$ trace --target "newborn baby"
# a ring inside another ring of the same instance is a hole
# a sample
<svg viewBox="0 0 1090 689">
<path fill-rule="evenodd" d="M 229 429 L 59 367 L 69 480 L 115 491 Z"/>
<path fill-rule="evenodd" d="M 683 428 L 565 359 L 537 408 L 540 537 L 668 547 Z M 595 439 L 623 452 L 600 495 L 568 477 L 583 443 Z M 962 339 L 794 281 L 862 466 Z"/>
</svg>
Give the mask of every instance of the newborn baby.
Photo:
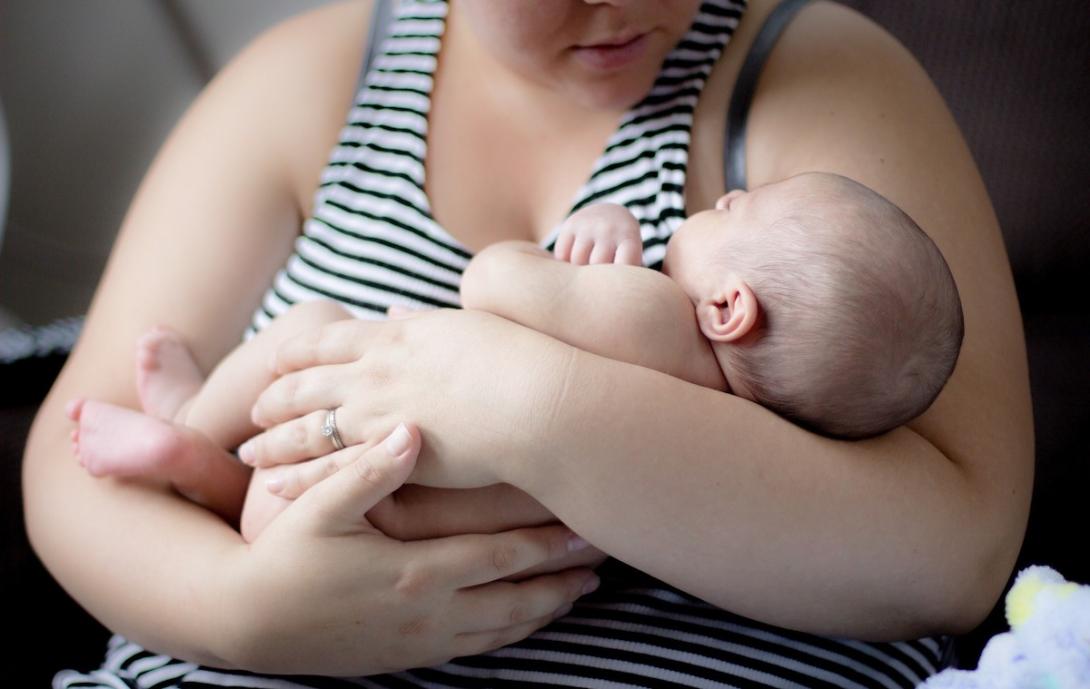
<svg viewBox="0 0 1090 689">
<path fill-rule="evenodd" d="M 937 247 L 901 210 L 870 189 L 838 175 L 809 173 L 747 192 L 731 191 L 710 210 L 688 218 L 669 241 L 662 274 L 642 267 L 642 244 L 636 219 L 623 207 L 604 203 L 577 211 L 559 228 L 555 258 L 530 241 L 497 242 L 475 256 L 462 277 L 462 306 L 491 311 L 596 354 L 644 366 L 750 399 L 818 433 L 858 439 L 891 430 L 925 411 L 952 372 L 962 337 L 962 315 L 956 287 Z M 179 336 L 163 328 L 151 332 L 138 343 L 137 384 L 145 414 L 101 402 L 74 399 L 67 411 L 79 428 L 73 432 L 74 452 L 91 474 L 157 477 L 232 522 L 241 514 L 241 535 L 250 542 L 287 502 L 252 480 L 242 508 L 249 472 L 226 451 L 259 431 L 249 419 L 249 410 L 272 376 L 266 363 L 281 341 L 350 315 L 331 301 L 298 304 L 225 358 L 206 381 Z M 245 443 L 238 457 L 249 460 Z"/>
<path fill-rule="evenodd" d="M 911 420 L 929 407 L 954 369 L 964 331 L 958 290 L 938 248 L 903 211 L 874 191 L 839 174 L 807 173 L 749 191 L 734 190 L 719 199 L 714 209 L 693 215 L 678 228 L 668 243 L 662 274 L 647 270 L 622 271 L 596 263 L 641 264 L 642 245 L 637 221 L 624 207 L 608 204 L 585 207 L 567 219 L 556 242 L 556 258 L 582 267 L 543 264 L 546 252 L 527 242 L 506 242 L 491 246 L 475 258 L 462 281 L 463 306 L 492 311 L 593 352 L 597 340 L 629 339 L 606 347 L 608 356 L 640 364 L 749 399 L 810 430 L 837 438 L 857 439 L 881 434 Z M 537 303 L 559 289 L 572 309 Z M 604 270 L 581 281 L 571 270 Z M 688 297 L 680 308 L 668 284 Z"/>
</svg>

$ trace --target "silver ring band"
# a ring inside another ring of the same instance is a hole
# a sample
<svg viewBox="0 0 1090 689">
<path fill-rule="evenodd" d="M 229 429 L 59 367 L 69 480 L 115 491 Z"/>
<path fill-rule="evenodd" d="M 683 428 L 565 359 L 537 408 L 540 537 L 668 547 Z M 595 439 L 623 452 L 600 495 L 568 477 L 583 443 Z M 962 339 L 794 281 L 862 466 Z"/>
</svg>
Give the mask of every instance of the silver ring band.
<svg viewBox="0 0 1090 689">
<path fill-rule="evenodd" d="M 331 440 L 334 446 L 335 450 L 342 450 L 345 446 L 339 434 L 336 424 L 336 408 L 327 410 L 324 426 L 321 427 L 321 434 Z"/>
</svg>

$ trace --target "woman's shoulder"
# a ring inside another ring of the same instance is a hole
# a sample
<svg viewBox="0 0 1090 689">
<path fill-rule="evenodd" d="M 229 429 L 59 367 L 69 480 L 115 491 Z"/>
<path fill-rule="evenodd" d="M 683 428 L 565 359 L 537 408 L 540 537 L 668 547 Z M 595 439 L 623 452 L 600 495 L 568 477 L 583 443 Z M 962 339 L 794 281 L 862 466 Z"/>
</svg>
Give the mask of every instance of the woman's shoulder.
<svg viewBox="0 0 1090 689">
<path fill-rule="evenodd" d="M 273 119 L 274 130 L 282 135 L 269 144 L 281 147 L 282 158 L 288 167 L 293 189 L 303 210 L 307 211 L 321 171 L 343 125 L 352 102 L 368 39 L 373 0 L 350 0 L 321 6 L 286 19 L 263 32 L 236 56 L 216 79 L 231 79 L 233 91 L 255 99 L 251 106 L 261 109 L 260 116 Z"/>
<path fill-rule="evenodd" d="M 916 76 L 917 85 L 930 83 L 907 50 L 880 26 L 859 12 L 828 0 L 817 0 L 803 4 L 785 26 L 761 65 L 747 120 L 747 152 L 764 140 L 788 151 L 793 137 L 782 134 L 815 124 L 814 109 L 826 107 L 830 101 L 884 98 L 890 72 Z M 722 168 L 727 114 L 743 64 L 755 49 L 755 42 L 770 17 L 785 0 L 749 0 L 746 10 L 722 56 L 710 76 L 695 113 L 693 138 L 699 144 L 693 153 L 694 176 L 689 203 L 695 211 L 709 206 L 723 191 Z M 771 151 L 762 150 L 758 156 L 748 152 L 750 187 L 759 180 L 770 181 L 776 179 Z"/>
</svg>

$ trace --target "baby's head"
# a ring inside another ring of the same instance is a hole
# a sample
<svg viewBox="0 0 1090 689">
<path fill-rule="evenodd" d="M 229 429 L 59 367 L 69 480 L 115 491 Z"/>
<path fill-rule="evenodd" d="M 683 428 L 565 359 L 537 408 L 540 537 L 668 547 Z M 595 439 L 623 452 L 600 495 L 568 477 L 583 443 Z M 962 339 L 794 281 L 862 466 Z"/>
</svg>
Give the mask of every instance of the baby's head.
<svg viewBox="0 0 1090 689">
<path fill-rule="evenodd" d="M 693 300 L 702 332 L 710 341 L 732 392 L 761 404 L 807 428 L 835 437 L 860 438 L 880 434 L 913 419 L 929 407 L 954 369 L 964 332 L 959 294 L 947 265 L 934 243 L 903 211 L 873 190 L 842 176 L 826 173 L 807 173 L 749 191 L 733 191 L 718 200 L 715 209 L 692 216 L 673 234 L 663 268 Z"/>
</svg>

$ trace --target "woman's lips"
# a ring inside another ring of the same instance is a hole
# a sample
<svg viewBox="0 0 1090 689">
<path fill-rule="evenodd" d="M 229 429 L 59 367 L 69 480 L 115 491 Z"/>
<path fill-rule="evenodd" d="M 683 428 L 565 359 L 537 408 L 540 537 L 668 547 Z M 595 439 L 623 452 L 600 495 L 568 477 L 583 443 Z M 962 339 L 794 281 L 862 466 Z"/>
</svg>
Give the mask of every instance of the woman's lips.
<svg viewBox="0 0 1090 689">
<path fill-rule="evenodd" d="M 585 65 L 590 68 L 604 71 L 618 69 L 638 60 L 644 54 L 647 44 L 647 34 L 643 33 L 614 43 L 604 43 L 585 46 L 577 46 L 572 49 L 576 58 Z"/>
</svg>

